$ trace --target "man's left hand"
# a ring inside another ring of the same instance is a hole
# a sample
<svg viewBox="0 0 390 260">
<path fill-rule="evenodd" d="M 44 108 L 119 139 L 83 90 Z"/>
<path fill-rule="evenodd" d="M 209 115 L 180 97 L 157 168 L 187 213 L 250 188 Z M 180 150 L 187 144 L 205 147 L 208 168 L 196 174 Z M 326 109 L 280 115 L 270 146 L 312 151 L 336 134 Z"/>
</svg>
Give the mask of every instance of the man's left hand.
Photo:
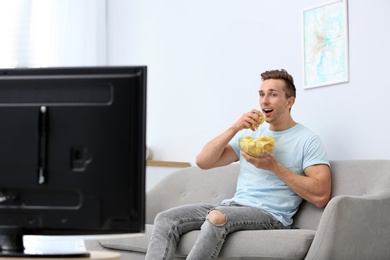
<svg viewBox="0 0 390 260">
<path fill-rule="evenodd" d="M 256 168 L 260 168 L 266 170 L 272 171 L 272 169 L 277 163 L 277 162 L 274 156 L 269 151 L 265 150 L 262 152 L 262 156 L 257 157 L 253 156 L 250 155 L 243 151 L 241 151 L 242 156 L 250 163 L 254 165 Z"/>
</svg>

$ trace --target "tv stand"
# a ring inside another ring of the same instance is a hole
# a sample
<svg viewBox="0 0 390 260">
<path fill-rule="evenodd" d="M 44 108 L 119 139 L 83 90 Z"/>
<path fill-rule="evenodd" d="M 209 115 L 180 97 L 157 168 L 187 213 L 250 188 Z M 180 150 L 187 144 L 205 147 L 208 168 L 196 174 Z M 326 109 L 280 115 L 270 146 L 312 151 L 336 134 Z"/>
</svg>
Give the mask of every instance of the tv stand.
<svg viewBox="0 0 390 260">
<path fill-rule="evenodd" d="M 21 253 L 24 251 L 23 240 L 23 229 L 17 226 L 0 226 L 0 254 L 4 253 L 5 254 Z"/>
<path fill-rule="evenodd" d="M 17 226 L 0 226 L 0 259 L 5 259 L 3 258 L 10 259 L 21 258 L 50 259 L 54 259 L 59 258 L 64 259 L 90 259 L 90 253 L 86 252 L 74 253 L 44 254 L 34 254 L 26 253 L 24 249 L 23 241 L 23 237 L 24 233 L 22 228 Z"/>
</svg>

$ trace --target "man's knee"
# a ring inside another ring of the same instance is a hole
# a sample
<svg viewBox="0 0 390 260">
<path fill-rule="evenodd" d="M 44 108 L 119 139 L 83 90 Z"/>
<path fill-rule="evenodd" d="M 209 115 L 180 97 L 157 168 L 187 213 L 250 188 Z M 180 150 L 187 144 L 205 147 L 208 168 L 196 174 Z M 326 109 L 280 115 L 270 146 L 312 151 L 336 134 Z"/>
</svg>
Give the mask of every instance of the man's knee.
<svg viewBox="0 0 390 260">
<path fill-rule="evenodd" d="M 210 211 L 207 217 L 210 222 L 215 225 L 222 225 L 226 223 L 226 216 L 220 211 L 215 209 Z"/>
</svg>

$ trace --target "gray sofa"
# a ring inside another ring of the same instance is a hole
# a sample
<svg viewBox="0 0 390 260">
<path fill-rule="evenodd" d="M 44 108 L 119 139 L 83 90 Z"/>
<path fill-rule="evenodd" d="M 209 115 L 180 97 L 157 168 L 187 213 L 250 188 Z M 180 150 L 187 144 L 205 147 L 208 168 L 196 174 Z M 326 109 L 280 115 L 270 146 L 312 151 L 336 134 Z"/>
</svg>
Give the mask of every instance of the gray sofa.
<svg viewBox="0 0 390 260">
<path fill-rule="evenodd" d="M 331 161 L 332 180 L 333 184 L 332 199 L 324 209 L 320 209 L 304 201 L 294 219 L 294 226 L 299 229 L 257 231 L 239 231 L 229 235 L 220 254 L 219 259 L 317 259 L 321 260 L 330 259 L 390 259 L 390 160 L 352 160 L 350 161 Z M 145 233 L 140 235 L 128 235 L 117 238 L 105 238 L 85 241 L 86 250 L 109 251 L 121 252 L 121 260 L 135 260 L 144 258 L 151 231 L 154 218 L 158 212 L 178 205 L 199 202 L 219 203 L 222 199 L 232 197 L 234 191 L 239 168 L 238 163 L 227 166 L 204 171 L 196 167 L 185 168 L 166 177 L 147 193 L 146 208 L 146 224 Z M 182 236 L 176 254 L 178 259 L 184 259 L 195 242 L 199 231 L 193 231 Z"/>
</svg>

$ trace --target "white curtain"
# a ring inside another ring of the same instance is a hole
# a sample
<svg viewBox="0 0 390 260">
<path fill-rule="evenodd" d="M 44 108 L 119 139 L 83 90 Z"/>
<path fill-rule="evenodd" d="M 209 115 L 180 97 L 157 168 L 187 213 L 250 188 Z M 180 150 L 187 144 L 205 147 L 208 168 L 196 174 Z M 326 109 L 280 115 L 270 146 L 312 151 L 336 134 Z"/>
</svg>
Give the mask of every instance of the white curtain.
<svg viewBox="0 0 390 260">
<path fill-rule="evenodd" d="M 106 65 L 106 0 L 0 0 L 0 68 L 27 67 L 53 67 Z M 82 238 L 72 236 L 49 238 L 38 236 L 24 236 L 24 246 L 29 253 L 78 252 L 85 250 Z M 49 242 L 54 239 L 54 243 Z"/>
<path fill-rule="evenodd" d="M 2 36 L 0 42 L 0 67 L 48 67 L 71 66 L 89 66 L 106 64 L 106 0 L 11 0 L 0 0 L 0 21 L 1 27 L 0 31 Z"/>
</svg>

